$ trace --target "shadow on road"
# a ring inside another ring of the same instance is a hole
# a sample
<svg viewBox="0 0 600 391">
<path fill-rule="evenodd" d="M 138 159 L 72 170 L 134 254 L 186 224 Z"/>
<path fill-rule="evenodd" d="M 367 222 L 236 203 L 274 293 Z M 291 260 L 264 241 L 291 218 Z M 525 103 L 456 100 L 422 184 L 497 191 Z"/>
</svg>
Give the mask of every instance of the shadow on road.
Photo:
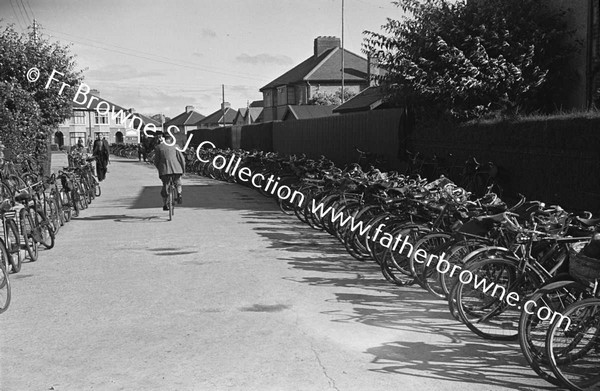
<svg viewBox="0 0 600 391">
<path fill-rule="evenodd" d="M 447 339 L 447 343 L 430 344 L 423 342 L 397 341 L 367 349 L 365 353 L 375 356 L 371 362 L 379 367 L 372 371 L 402 374 L 461 382 L 502 386 L 520 390 L 539 389 L 539 379 L 528 366 L 517 344 L 491 342 L 480 339 L 452 317 L 445 301 L 437 300 L 417 286 L 398 287 L 386 281 L 382 275 L 379 266 L 372 261 L 361 262 L 351 257 L 340 242 L 325 232 L 313 229 L 299 222 L 292 216 L 285 216 L 279 210 L 250 212 L 244 214 L 245 223 L 254 225 L 253 230 L 270 242 L 269 248 L 285 250 L 291 257 L 278 257 L 294 268 L 303 270 L 306 276 L 289 280 L 314 286 L 340 287 L 333 302 L 352 304 L 344 309 L 323 312 L 334 322 L 360 323 L 374 327 L 396 330 L 400 332 L 430 334 Z M 348 293 L 348 288 L 360 288 L 359 293 Z M 536 386 L 527 386 L 528 381 Z"/>
<path fill-rule="evenodd" d="M 539 387 L 539 378 L 531 370 L 531 374 L 521 373 L 527 364 L 521 354 L 516 354 L 511 346 L 491 346 L 484 342 L 470 342 L 463 344 L 430 344 L 422 342 L 396 341 L 373 348 L 369 348 L 366 352 L 375 356 L 372 362 L 383 366 L 373 371 L 409 375 L 462 383 L 470 383 L 500 386 L 518 390 L 547 389 L 556 389 L 552 387 Z M 514 372 L 518 370 L 521 374 L 517 379 Z M 525 385 L 528 380 L 532 381 L 530 386 Z"/>
<path fill-rule="evenodd" d="M 177 208 L 192 209 L 213 209 L 236 210 L 277 210 L 277 205 L 271 200 L 262 199 L 255 197 L 249 196 L 247 191 L 242 192 L 233 185 L 217 183 L 218 184 L 194 184 L 192 185 L 183 183 L 183 205 L 177 205 Z M 160 194 L 162 185 L 144 187 L 128 209 L 143 209 L 160 207 L 162 203 L 162 198 Z"/>
<path fill-rule="evenodd" d="M 112 215 L 99 215 L 83 217 L 74 217 L 73 220 L 95 221 L 108 220 L 112 220 L 116 222 L 145 222 L 160 221 L 164 220 L 164 216 L 157 216 L 159 215 L 151 216 L 131 216 L 122 214 L 120 215 L 110 214 Z"/>
</svg>

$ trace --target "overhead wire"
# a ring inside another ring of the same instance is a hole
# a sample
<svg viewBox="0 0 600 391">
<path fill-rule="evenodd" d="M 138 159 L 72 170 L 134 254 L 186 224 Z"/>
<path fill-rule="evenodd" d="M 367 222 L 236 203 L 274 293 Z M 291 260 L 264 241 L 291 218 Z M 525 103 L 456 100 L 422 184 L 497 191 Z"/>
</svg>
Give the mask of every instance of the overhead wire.
<svg viewBox="0 0 600 391">
<path fill-rule="evenodd" d="M 26 29 L 28 25 L 28 22 L 23 13 L 20 7 L 19 6 L 18 0 L 15 0 L 15 2 L 23 20 L 26 22 L 24 23 L 26 27 L 24 28 Z"/>
<path fill-rule="evenodd" d="M 118 53 L 161 63 L 199 70 L 212 73 L 243 78 L 249 78 L 262 81 L 271 80 L 266 78 L 253 75 L 236 72 L 226 72 L 218 70 L 214 70 L 208 67 L 185 61 L 178 62 L 163 56 L 141 51 L 136 49 L 127 48 L 120 46 L 106 43 L 83 37 L 77 37 L 78 39 L 82 39 L 100 44 L 106 46 L 121 49 L 129 51 L 127 53 L 120 50 L 106 48 L 69 38 L 72 41 L 77 43 L 95 48 Z M 43 27 L 47 30 L 57 34 L 73 37 L 73 35 L 54 30 L 54 29 Z M 129 52 L 134 52 L 139 53 L 144 56 L 137 55 Z"/>
<path fill-rule="evenodd" d="M 9 0 L 12 8 L 15 15 L 15 19 L 19 25 L 19 27 L 22 29 L 20 30 L 24 30 L 24 29 L 19 18 L 14 6 L 12 0 Z"/>
<path fill-rule="evenodd" d="M 27 5 L 30 11 L 33 16 L 34 20 L 35 19 L 35 15 L 30 5 L 28 0 L 26 0 Z"/>
<path fill-rule="evenodd" d="M 24 12 L 27 17 L 27 20 L 31 23 L 33 22 L 32 18 L 29 15 L 24 5 L 22 0 L 18 0 L 20 4 Z"/>
</svg>

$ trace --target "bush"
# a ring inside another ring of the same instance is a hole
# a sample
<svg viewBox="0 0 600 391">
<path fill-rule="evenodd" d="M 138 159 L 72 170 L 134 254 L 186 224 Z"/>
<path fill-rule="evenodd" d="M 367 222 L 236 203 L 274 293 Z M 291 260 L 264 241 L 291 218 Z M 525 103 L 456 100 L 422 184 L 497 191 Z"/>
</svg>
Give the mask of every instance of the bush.
<svg viewBox="0 0 600 391">
<path fill-rule="evenodd" d="M 376 78 L 387 89 L 389 102 L 396 105 L 409 104 L 428 112 L 429 117 L 433 111 L 440 115 L 465 120 L 493 115 L 511 115 L 518 112 L 552 111 L 565 83 L 565 62 L 575 49 L 565 22 L 566 11 L 550 7 L 544 0 L 423 0 L 404 0 L 394 3 L 410 15 L 399 21 L 390 19 L 383 27 L 384 33 L 367 32 L 363 50 L 376 60 L 385 72 Z"/>
</svg>

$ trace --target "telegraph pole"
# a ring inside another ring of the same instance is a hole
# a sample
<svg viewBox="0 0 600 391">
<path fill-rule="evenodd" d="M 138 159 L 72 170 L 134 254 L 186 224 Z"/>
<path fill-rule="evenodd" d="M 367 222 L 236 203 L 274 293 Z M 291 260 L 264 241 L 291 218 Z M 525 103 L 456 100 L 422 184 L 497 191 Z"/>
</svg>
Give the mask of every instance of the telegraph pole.
<svg viewBox="0 0 600 391">
<path fill-rule="evenodd" d="M 225 125 L 225 101 L 224 88 L 224 84 L 222 84 L 222 122 L 223 128 Z"/>
<path fill-rule="evenodd" d="M 344 67 L 345 69 L 344 56 L 344 0 L 342 0 L 342 10 L 341 43 L 342 50 L 341 55 L 341 103 L 344 103 L 344 94 L 345 76 L 345 72 Z"/>
<path fill-rule="evenodd" d="M 35 17 L 33 20 L 33 35 L 34 43 L 38 44 L 37 43 L 38 39 L 37 32 L 37 25 Z"/>
</svg>

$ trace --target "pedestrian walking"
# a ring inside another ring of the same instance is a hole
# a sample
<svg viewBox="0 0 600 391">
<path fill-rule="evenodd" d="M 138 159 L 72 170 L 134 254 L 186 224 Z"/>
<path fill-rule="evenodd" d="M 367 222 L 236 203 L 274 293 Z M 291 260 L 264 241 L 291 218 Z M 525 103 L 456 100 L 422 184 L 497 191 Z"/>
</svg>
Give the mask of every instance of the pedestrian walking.
<svg viewBox="0 0 600 391">
<path fill-rule="evenodd" d="M 99 181 L 103 181 L 106 177 L 107 167 L 109 160 L 109 153 L 108 144 L 105 139 L 103 140 L 100 139 L 100 134 L 97 134 L 93 146 L 93 155 L 96 160 L 96 166 L 97 176 Z"/>
<path fill-rule="evenodd" d="M 145 145 L 142 143 L 138 143 L 138 161 L 141 161 L 143 157 L 143 161 L 146 162 L 147 162 L 147 153 Z"/>
</svg>

